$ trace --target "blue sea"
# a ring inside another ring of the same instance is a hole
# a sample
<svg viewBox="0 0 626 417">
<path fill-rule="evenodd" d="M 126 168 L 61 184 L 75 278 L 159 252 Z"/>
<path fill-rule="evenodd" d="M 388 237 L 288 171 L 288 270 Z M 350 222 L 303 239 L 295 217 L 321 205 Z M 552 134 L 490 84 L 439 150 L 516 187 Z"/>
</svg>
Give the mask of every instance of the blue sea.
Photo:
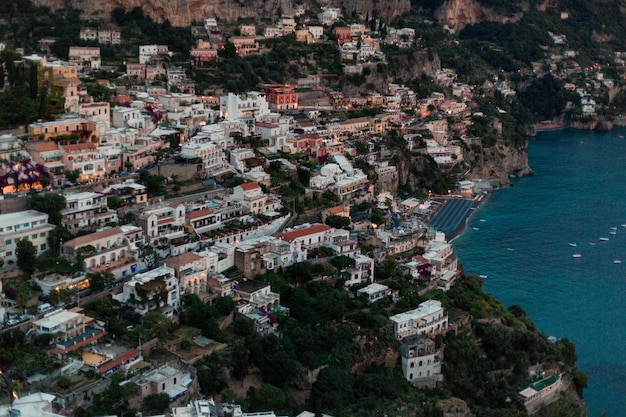
<svg viewBox="0 0 626 417">
<path fill-rule="evenodd" d="M 484 290 L 508 306 L 515 304 L 521 306 L 544 334 L 574 341 L 578 357 L 577 367 L 588 376 L 588 386 L 583 395 L 591 417 L 598 417 L 605 410 L 607 417 L 626 417 L 626 216 L 626 142 L 623 129 L 607 133 L 592 133 L 573 130 L 559 130 L 541 133 L 529 141 L 529 163 L 535 172 L 534 176 L 515 180 L 514 186 L 496 191 L 469 219 L 465 232 L 452 242 L 466 272 L 486 275 Z"/>
</svg>

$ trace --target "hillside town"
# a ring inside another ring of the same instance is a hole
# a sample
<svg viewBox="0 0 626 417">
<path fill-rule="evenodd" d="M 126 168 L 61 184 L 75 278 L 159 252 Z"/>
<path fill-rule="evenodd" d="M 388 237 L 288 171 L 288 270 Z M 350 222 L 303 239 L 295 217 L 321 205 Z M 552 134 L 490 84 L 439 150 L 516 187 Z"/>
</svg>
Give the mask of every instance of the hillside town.
<svg viewBox="0 0 626 417">
<path fill-rule="evenodd" d="M 133 410 L 146 410 L 146 399 L 165 398 L 168 415 L 206 417 L 274 417 L 278 409 L 250 412 L 234 398 L 202 396 L 199 363 L 235 347 L 214 338 L 200 325 L 194 328 L 186 310 L 194 299 L 207 306 L 233 306 L 218 322 L 221 332 L 243 322 L 262 338 L 281 337 L 291 308 L 283 302 L 285 289 L 269 278 L 296 270 L 294 288 L 318 281 L 339 289 L 366 311 L 387 307 L 385 324 L 399 358 L 394 371 L 414 387 L 434 389 L 443 383 L 444 335 L 461 331 L 473 317 L 448 310 L 434 294 L 445 294 L 466 278 L 450 242 L 462 229 L 465 221 L 494 188 L 507 184 L 509 171 L 481 177 L 475 170 L 479 152 L 504 132 L 502 122 L 481 110 L 480 96 L 488 92 L 505 97 L 516 95 L 508 80 L 495 78 L 480 86 L 462 83 L 452 68 L 439 68 L 432 77 L 433 91 L 424 97 L 404 84 L 388 83 L 387 93 L 349 96 L 320 82 L 324 74 L 313 74 L 289 84 L 266 84 L 259 91 L 206 93 L 198 90 L 187 68 L 172 64 L 168 45 L 141 45 L 134 60 L 126 62 L 120 80 L 98 79 L 111 100 L 92 96 L 81 80 L 98 70 L 112 70 L 102 62 L 100 46 L 70 46 L 67 61 L 49 54 L 52 38 L 38 40 L 39 51 L 16 50 L 15 67 L 36 72 L 37 83 L 61 103 L 58 117 L 31 121 L 22 129 L 7 130 L 0 135 L 0 259 L 2 333 L 19 331 L 43 348 L 55 367 L 46 371 L 2 369 L 4 379 L 19 380 L 19 388 L 10 391 L 10 403 L 0 406 L 0 415 L 43 416 L 72 415 L 91 406 L 95 397 L 113 386 L 130 388 L 125 397 Z M 236 35 L 226 38 L 216 19 L 208 16 L 192 29 L 196 44 L 188 56 L 190 66 L 201 68 L 232 46 L 236 55 L 264 54 L 260 40 L 290 36 L 299 44 L 330 43 L 336 47 L 344 75 L 366 76 L 387 59 L 380 45 L 393 45 L 399 49 L 420 45 L 414 29 L 365 23 L 336 26 L 343 10 L 327 7 L 307 23 L 284 15 L 262 28 L 250 23 L 237 26 Z M 557 398 L 571 385 L 562 367 L 538 363 L 517 391 L 517 399 L 530 415 Z M 437 189 L 399 191 L 403 167 L 399 154 L 432 162 L 449 180 Z M 613 86 L 598 67 L 580 84 L 566 87 L 580 97 L 580 117 L 597 115 L 599 105 L 589 93 Z M 551 34 L 563 52 L 552 55 L 533 69 L 566 72 L 575 65 L 575 52 L 566 49 L 566 38 Z M 79 39 L 100 45 L 123 45 L 123 34 L 115 28 L 97 29 L 84 27 Z M 122 310 L 139 320 L 120 327 L 88 305 L 105 300 L 112 305 L 109 312 L 118 324 Z M 317 377 L 312 368 L 301 384 L 311 386 Z M 447 405 L 459 413 L 469 413 L 466 404 Z M 327 415 L 315 410 L 299 412 L 298 417 Z M 7 71 L 3 89 L 13 88 Z M 510 171 L 528 170 L 524 164 Z M 358 325 L 344 318 L 343 325 Z"/>
</svg>

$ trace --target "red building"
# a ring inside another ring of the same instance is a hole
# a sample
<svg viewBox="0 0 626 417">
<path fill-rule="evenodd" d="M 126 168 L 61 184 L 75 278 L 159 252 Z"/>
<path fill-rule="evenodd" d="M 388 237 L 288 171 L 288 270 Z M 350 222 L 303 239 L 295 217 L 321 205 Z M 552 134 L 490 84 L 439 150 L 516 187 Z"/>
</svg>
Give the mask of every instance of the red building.
<svg viewBox="0 0 626 417">
<path fill-rule="evenodd" d="M 271 85 L 266 87 L 267 94 L 270 107 L 279 110 L 297 109 L 298 105 L 298 95 L 295 91 L 293 86 L 287 85 Z"/>
<path fill-rule="evenodd" d="M 352 40 L 352 36 L 351 29 L 348 27 L 337 27 L 334 29 L 334 33 L 336 37 L 336 41 L 338 45 L 343 45 L 344 43 L 351 42 Z"/>
<path fill-rule="evenodd" d="M 204 62 L 209 62 L 217 57 L 217 50 L 208 48 L 194 48 L 190 50 L 190 55 L 192 63 L 194 66 L 198 67 L 202 66 Z"/>
</svg>

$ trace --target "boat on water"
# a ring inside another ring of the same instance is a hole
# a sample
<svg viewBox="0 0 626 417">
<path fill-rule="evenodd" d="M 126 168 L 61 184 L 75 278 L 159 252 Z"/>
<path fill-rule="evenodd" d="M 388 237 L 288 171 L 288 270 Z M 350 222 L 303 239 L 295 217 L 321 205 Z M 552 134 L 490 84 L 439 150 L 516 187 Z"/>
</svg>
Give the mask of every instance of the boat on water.
<svg viewBox="0 0 626 417">
<path fill-rule="evenodd" d="M 481 230 L 477 227 L 473 227 L 473 230 Z"/>
<path fill-rule="evenodd" d="M 487 277 L 487 275 L 480 275 L 478 276 L 482 279 L 486 279 Z"/>
<path fill-rule="evenodd" d="M 626 227 L 626 222 L 625 224 L 621 224 L 622 227 Z"/>
<path fill-rule="evenodd" d="M 616 231 L 610 231 L 609 234 L 616 235 Z"/>
<path fill-rule="evenodd" d="M 617 259 L 615 261 L 614 259 L 614 264 L 621 264 L 621 260 Z"/>
<path fill-rule="evenodd" d="M 617 230 L 619 228 L 615 227 L 612 227 L 609 229 L 613 230 Z"/>
<path fill-rule="evenodd" d="M 576 243 L 569 243 L 569 246 L 574 247 L 578 246 L 577 245 Z"/>
<path fill-rule="evenodd" d="M 487 220 L 484 219 L 480 219 L 481 222 L 485 222 Z M 625 226 L 626 228 L 626 225 Z"/>
<path fill-rule="evenodd" d="M 609 238 L 607 237 L 600 237 L 599 240 L 602 241 L 609 241 Z"/>
<path fill-rule="evenodd" d="M 575 258 L 580 258 L 583 256 L 579 253 L 575 253 L 577 254 L 573 254 L 572 257 Z"/>
</svg>

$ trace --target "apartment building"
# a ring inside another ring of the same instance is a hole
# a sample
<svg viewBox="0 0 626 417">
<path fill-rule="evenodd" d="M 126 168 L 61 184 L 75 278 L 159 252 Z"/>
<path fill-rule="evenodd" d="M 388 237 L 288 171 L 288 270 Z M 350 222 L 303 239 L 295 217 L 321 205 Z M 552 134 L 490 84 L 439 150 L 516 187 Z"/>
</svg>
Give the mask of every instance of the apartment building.
<svg viewBox="0 0 626 417">
<path fill-rule="evenodd" d="M 108 223 L 114 223 L 118 221 L 117 212 L 108 208 L 106 195 L 96 192 L 80 192 L 65 195 L 66 201 L 66 208 L 61 211 L 62 219 L 62 225 L 66 227 L 70 232 L 75 233 L 81 230 L 93 230 L 104 226 Z"/>
<path fill-rule="evenodd" d="M 15 251 L 18 242 L 22 240 L 29 240 L 35 248 L 38 255 L 48 249 L 48 244 L 47 239 L 49 234 L 55 226 L 48 223 L 49 218 L 48 214 L 39 212 L 34 210 L 26 210 L 26 211 L 4 214 L 0 214 L 0 254 L 5 262 L 18 260 Z"/>
</svg>

